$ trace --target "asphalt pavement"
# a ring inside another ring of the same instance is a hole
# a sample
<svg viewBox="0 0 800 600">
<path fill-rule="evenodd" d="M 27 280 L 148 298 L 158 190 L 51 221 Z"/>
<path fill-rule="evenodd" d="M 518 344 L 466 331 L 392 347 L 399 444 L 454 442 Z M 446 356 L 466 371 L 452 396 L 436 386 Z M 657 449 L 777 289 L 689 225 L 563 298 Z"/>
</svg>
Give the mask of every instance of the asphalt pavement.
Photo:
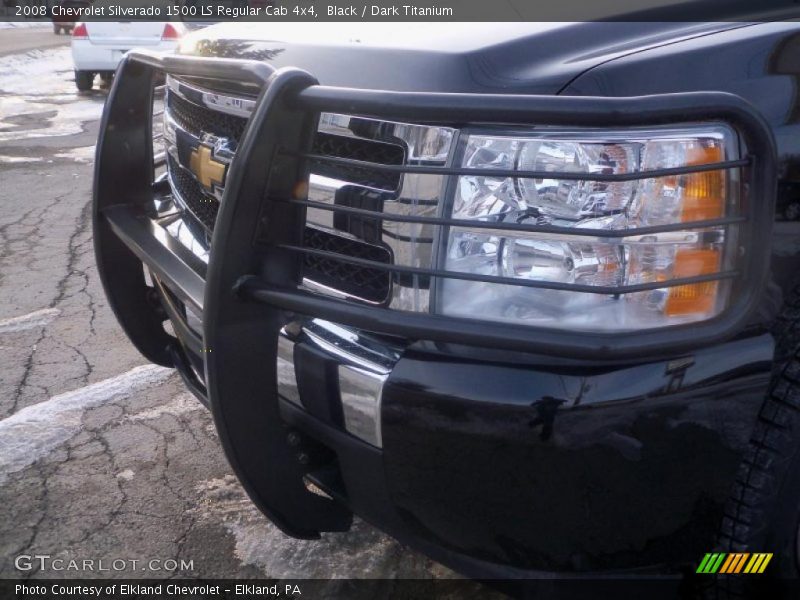
<svg viewBox="0 0 800 600">
<path fill-rule="evenodd" d="M 55 35 L 51 28 L 45 27 L 39 28 L 9 28 L 0 30 L 0 56 L 11 54 L 15 54 L 35 49 L 41 49 L 66 45 L 69 40 L 69 35 Z"/>
<path fill-rule="evenodd" d="M 67 39 L 48 30 L 0 30 L 0 353 L 0 578 L 106 577 L 449 578 L 456 574 L 399 544 L 358 519 L 350 533 L 324 535 L 320 541 L 297 541 L 282 534 L 250 504 L 226 462 L 209 413 L 185 391 L 175 372 L 147 364 L 126 339 L 106 303 L 94 264 L 90 216 L 90 195 L 94 146 L 106 89 L 80 95 L 75 89 Z M 101 572 L 94 568 L 56 570 L 47 561 L 29 563 L 17 557 L 34 555 L 80 561 L 124 559 L 126 568 Z"/>
</svg>

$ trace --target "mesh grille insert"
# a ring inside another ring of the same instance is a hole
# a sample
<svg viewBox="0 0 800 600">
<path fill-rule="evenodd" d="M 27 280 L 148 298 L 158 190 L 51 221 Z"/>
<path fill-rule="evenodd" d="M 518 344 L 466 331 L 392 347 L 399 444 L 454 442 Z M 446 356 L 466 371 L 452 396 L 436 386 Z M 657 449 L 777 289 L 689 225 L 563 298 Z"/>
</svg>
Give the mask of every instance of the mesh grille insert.
<svg viewBox="0 0 800 600">
<path fill-rule="evenodd" d="M 311 151 L 316 154 L 391 165 L 403 165 L 405 157 L 404 149 L 398 145 L 317 132 Z M 311 171 L 315 174 L 351 182 L 360 185 L 387 190 L 395 190 L 400 186 L 401 173 L 390 173 L 362 167 L 330 164 L 319 161 L 311 161 Z"/>
<path fill-rule="evenodd" d="M 168 104 L 171 114 L 180 126 L 197 135 L 209 133 L 219 137 L 227 137 L 237 142 L 242 136 L 248 119 L 209 109 L 190 102 L 175 93 L 168 93 Z"/>
<path fill-rule="evenodd" d="M 368 268 L 325 257 L 304 255 L 304 276 L 310 280 L 371 302 L 382 303 L 388 300 L 391 289 L 392 277 L 391 273 L 380 269 Z M 392 263 L 391 253 L 385 248 L 346 238 L 306 226 L 304 234 L 304 243 L 305 247 L 388 264 Z"/>
<path fill-rule="evenodd" d="M 170 154 L 168 158 L 170 178 L 176 190 L 186 204 L 186 208 L 209 230 L 213 230 L 219 207 L 219 203 L 217 199 L 205 193 L 200 185 L 192 176 L 179 166 Z"/>
<path fill-rule="evenodd" d="M 319 284 L 370 302 L 383 303 L 389 300 L 392 284 L 392 273 L 376 269 L 362 267 L 334 259 L 305 255 L 304 260 L 304 277 Z M 187 100 L 176 93 L 168 91 L 167 102 L 170 113 L 180 127 L 200 138 L 205 134 L 227 138 L 236 144 L 241 139 L 247 124 L 247 119 L 215 110 Z M 312 153 L 361 161 L 395 165 L 403 165 L 405 161 L 405 148 L 397 144 L 318 132 L 315 136 Z M 171 183 L 183 200 L 189 213 L 210 232 L 213 230 L 219 209 L 219 200 L 207 193 L 193 177 L 170 155 L 168 161 Z M 306 227 L 303 242 L 306 247 L 387 264 L 393 263 L 391 252 L 383 247 L 320 230 L 312 227 Z M 314 160 L 310 165 L 311 172 L 327 177 L 379 190 L 394 191 L 400 187 L 401 174 L 383 172 L 363 167 L 334 165 Z"/>
</svg>

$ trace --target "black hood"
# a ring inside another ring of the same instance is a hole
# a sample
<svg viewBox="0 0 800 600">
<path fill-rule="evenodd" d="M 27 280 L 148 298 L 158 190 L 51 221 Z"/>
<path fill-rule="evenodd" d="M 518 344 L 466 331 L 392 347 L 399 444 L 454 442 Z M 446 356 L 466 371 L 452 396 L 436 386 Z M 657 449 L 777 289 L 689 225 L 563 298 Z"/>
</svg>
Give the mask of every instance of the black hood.
<svg viewBox="0 0 800 600">
<path fill-rule="evenodd" d="M 404 91 L 477 92 L 556 94 L 583 71 L 609 60 L 668 43 L 743 26 L 739 23 L 682 23 L 586 22 L 568 24 L 550 23 L 287 23 L 221 24 L 194 32 L 181 45 L 181 52 L 187 54 L 261 60 L 277 67 L 293 66 L 309 71 L 323 84 L 328 85 Z"/>
</svg>

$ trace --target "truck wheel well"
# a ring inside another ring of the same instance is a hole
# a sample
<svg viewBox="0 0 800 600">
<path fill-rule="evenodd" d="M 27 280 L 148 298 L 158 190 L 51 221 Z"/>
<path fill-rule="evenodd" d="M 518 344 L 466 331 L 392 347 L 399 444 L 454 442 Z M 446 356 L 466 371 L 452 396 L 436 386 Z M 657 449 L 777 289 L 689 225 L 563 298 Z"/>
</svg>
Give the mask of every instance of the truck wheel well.
<svg viewBox="0 0 800 600">
<path fill-rule="evenodd" d="M 750 442 L 740 466 L 724 511 L 716 548 L 723 552 L 774 552 L 771 568 L 765 572 L 773 577 L 717 576 L 712 587 L 706 590 L 708 598 L 723 599 L 758 597 L 782 597 L 778 577 L 797 578 L 800 573 L 798 541 L 800 521 L 800 283 L 793 288 L 772 328 L 776 343 L 772 380 L 752 432 Z"/>
</svg>

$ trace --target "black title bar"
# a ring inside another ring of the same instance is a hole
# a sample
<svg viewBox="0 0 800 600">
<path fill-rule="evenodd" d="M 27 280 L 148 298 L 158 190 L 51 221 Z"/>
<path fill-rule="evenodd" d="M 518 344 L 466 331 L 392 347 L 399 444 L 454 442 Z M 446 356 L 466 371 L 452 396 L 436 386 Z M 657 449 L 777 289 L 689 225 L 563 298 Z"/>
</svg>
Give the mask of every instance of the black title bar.
<svg viewBox="0 0 800 600">
<path fill-rule="evenodd" d="M 800 17 L 800 8 L 796 0 L 639 0 L 492 0 L 274 0 L 10 0 L 0 4 L 0 21 L 67 21 L 90 20 L 127 21 L 256 22 L 289 21 L 313 22 L 318 21 L 482 21 L 489 22 L 512 21 L 580 21 L 599 20 L 622 21 L 769 21 Z"/>
</svg>

